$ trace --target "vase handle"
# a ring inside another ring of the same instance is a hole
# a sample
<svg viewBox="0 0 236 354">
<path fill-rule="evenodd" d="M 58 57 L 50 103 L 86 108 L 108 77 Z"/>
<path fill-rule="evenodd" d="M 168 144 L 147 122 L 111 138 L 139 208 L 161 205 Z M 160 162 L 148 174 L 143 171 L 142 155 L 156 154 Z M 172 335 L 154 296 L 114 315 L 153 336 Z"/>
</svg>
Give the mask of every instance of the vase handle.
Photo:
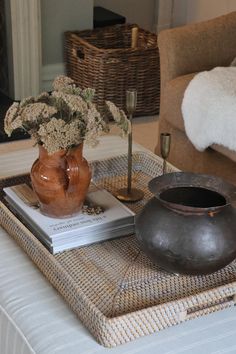
<svg viewBox="0 0 236 354">
<path fill-rule="evenodd" d="M 67 163 L 67 165 L 66 171 L 69 181 L 68 189 L 71 186 L 78 184 L 79 171 L 79 167 L 76 159 L 71 155 L 67 155 L 65 158 Z"/>
</svg>

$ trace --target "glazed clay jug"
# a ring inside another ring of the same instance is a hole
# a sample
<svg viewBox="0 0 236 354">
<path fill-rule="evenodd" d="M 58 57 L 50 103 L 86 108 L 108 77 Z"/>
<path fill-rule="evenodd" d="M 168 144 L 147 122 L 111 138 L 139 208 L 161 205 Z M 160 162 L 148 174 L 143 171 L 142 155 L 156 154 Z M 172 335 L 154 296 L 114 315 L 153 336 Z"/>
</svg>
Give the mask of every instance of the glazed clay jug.
<svg viewBox="0 0 236 354">
<path fill-rule="evenodd" d="M 79 212 L 82 208 L 91 179 L 91 172 L 88 163 L 83 157 L 83 143 L 77 146 L 68 150 L 60 150 L 50 155 L 43 146 L 39 146 L 39 158 L 34 163 L 31 170 L 31 176 L 32 186 L 38 198 L 41 212 L 46 215 L 53 217 L 60 218 L 72 216 Z"/>
<path fill-rule="evenodd" d="M 156 263 L 164 269 L 173 273 L 194 274 L 205 274 L 214 272 L 224 267 L 236 258 L 236 211 L 235 207 L 236 193 L 236 187 L 217 177 L 206 175 L 183 172 L 176 172 L 157 177 L 149 182 L 149 189 L 155 196 L 146 204 L 136 220 L 136 235 L 144 252 Z"/>
</svg>

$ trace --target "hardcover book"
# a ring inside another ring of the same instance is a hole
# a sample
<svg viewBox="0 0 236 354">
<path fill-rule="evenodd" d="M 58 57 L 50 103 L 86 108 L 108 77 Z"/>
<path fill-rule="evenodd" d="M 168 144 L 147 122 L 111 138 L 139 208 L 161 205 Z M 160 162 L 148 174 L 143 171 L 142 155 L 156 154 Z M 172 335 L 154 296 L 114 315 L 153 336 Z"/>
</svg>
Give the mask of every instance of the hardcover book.
<svg viewBox="0 0 236 354">
<path fill-rule="evenodd" d="M 99 214 L 91 215 L 81 212 L 75 216 L 63 219 L 53 218 L 43 215 L 38 208 L 27 202 L 26 198 L 17 192 L 21 189 L 22 185 L 17 186 L 7 187 L 3 189 L 6 195 L 5 198 L 9 204 L 20 217 L 25 224 L 34 234 L 49 250 L 53 254 L 74 248 L 110 239 L 127 235 L 134 233 L 134 218 L 135 214 L 128 208 L 119 201 L 110 193 L 104 189 L 99 189 L 89 192 L 86 198 L 87 205 L 99 205 L 103 211 Z"/>
</svg>

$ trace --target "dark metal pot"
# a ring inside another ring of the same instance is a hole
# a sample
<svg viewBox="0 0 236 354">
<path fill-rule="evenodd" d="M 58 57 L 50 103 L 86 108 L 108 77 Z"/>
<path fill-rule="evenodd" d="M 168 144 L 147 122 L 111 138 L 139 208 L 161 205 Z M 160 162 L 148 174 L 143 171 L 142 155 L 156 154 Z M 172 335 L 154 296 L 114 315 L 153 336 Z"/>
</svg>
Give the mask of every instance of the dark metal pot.
<svg viewBox="0 0 236 354">
<path fill-rule="evenodd" d="M 183 172 L 164 174 L 150 181 L 149 189 L 155 196 L 145 206 L 136 219 L 136 235 L 144 252 L 156 263 L 164 269 L 174 273 L 195 274 L 205 274 L 214 272 L 224 267 L 236 258 L 236 211 L 234 207 L 236 198 L 236 187 L 217 177 Z"/>
</svg>

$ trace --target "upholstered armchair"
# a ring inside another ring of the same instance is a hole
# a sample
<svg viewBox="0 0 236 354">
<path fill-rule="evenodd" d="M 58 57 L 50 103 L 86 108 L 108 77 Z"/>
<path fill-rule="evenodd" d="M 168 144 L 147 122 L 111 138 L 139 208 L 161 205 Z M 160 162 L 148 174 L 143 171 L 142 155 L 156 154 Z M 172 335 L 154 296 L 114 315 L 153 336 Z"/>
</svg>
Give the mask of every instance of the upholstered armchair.
<svg viewBox="0 0 236 354">
<path fill-rule="evenodd" d="M 159 129 L 160 132 L 170 132 L 172 135 L 172 140 L 171 151 L 169 157 L 169 161 L 182 170 L 195 172 L 212 174 L 220 176 L 235 184 L 236 184 L 236 152 L 230 150 L 220 145 L 214 145 L 202 152 L 196 150 L 185 134 L 184 124 L 181 110 L 181 106 L 185 90 L 188 84 L 195 74 L 202 71 L 211 69 L 218 66 L 229 66 L 232 61 L 236 56 L 236 11 L 232 13 L 207 21 L 172 29 L 165 30 L 160 33 L 158 39 L 160 55 L 161 85 L 161 97 Z M 159 141 L 155 153 L 160 154 Z"/>
</svg>

